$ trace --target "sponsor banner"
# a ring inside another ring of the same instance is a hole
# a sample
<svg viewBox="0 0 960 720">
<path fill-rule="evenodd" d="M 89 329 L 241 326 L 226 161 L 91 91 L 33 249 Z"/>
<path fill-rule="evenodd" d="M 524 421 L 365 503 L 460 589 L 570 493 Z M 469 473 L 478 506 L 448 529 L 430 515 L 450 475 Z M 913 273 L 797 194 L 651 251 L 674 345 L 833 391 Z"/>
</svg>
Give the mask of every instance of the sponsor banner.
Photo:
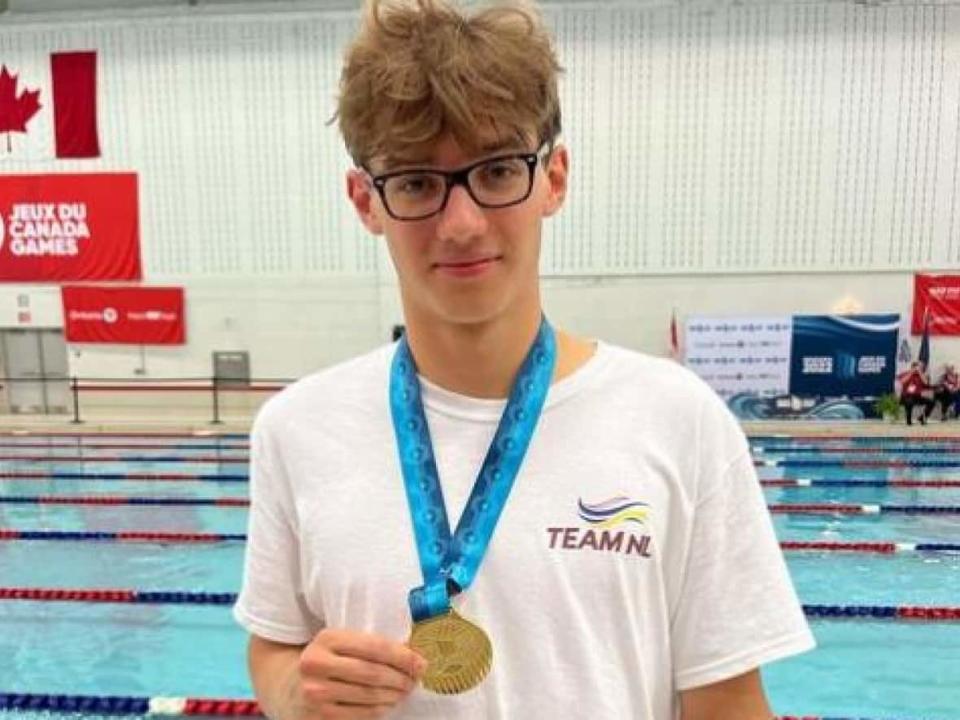
<svg viewBox="0 0 960 720">
<path fill-rule="evenodd" d="M 860 398 L 878 396 L 892 391 L 896 367 L 900 316 L 896 314 L 820 316 L 793 316 L 792 354 L 790 378 L 790 393 L 802 397 Z"/>
<path fill-rule="evenodd" d="M 920 335 L 924 330 L 924 318 L 929 312 L 929 334 L 934 335 L 960 335 L 960 275 L 921 275 L 917 274 L 915 280 L 913 311 L 911 321 L 911 334 Z"/>
<path fill-rule="evenodd" d="M 185 343 L 184 297 L 183 289 L 174 287 L 113 287 L 63 286 L 62 293 L 65 333 L 68 342 L 158 345 L 181 344 Z"/>
<path fill-rule="evenodd" d="M 696 373 L 726 400 L 740 394 L 762 397 L 782 395 L 788 392 L 792 333 L 792 325 L 790 316 L 726 317 L 691 316 L 687 318 L 685 329 L 686 351 L 685 364 Z"/>
<path fill-rule="evenodd" d="M 0 281 L 21 282 L 56 282 L 76 280 L 133 280 L 141 278 L 137 175 L 132 173 L 94 173 L 90 174 L 23 175 L 0 176 Z"/>
</svg>

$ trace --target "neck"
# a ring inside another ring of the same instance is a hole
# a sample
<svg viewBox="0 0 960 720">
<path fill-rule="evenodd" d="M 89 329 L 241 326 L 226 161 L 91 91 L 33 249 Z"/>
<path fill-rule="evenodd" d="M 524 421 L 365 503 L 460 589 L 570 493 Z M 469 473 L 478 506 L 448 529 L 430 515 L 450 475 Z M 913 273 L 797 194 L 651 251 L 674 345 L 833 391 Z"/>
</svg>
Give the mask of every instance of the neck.
<svg viewBox="0 0 960 720">
<path fill-rule="evenodd" d="M 475 324 L 418 323 L 410 322 L 407 329 L 407 339 L 420 374 L 434 384 L 451 391 L 477 398 L 503 398 L 508 396 L 515 376 L 537 334 L 541 318 L 539 309 L 521 318 L 512 317 L 508 322 L 499 320 Z"/>
<path fill-rule="evenodd" d="M 407 339 L 420 374 L 434 384 L 456 393 L 476 398 L 501 399 L 508 397 L 517 373 L 538 331 L 542 319 L 539 306 L 521 318 L 515 316 L 486 323 L 455 325 L 433 322 L 418 323 L 409 318 Z M 553 378 L 555 382 L 571 374 L 588 361 L 596 349 L 596 344 L 556 330 L 557 360 Z"/>
</svg>

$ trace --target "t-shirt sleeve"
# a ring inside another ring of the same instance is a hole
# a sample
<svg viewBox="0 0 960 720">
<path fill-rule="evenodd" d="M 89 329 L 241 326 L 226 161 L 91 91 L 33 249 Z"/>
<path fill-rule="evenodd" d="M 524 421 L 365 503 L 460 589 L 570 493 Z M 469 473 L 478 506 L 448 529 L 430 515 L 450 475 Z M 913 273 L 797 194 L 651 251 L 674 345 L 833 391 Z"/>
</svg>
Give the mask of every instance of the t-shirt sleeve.
<svg viewBox="0 0 960 720">
<path fill-rule="evenodd" d="M 297 528 L 290 480 L 274 437 L 274 429 L 269 412 L 261 412 L 251 433 L 250 488 L 251 505 L 249 510 L 248 531 L 241 591 L 233 610 L 235 620 L 252 634 L 281 643 L 303 644 L 309 641 L 322 626 L 322 619 L 314 616 L 304 602 Z"/>
<path fill-rule="evenodd" d="M 700 419 L 700 452 L 696 499 L 683 573 L 680 598 L 672 619 L 671 628 L 676 687 L 680 690 L 715 683 L 744 673 L 775 660 L 813 648 L 815 644 L 792 585 L 743 433 L 735 420 L 720 400 L 710 400 Z"/>
</svg>

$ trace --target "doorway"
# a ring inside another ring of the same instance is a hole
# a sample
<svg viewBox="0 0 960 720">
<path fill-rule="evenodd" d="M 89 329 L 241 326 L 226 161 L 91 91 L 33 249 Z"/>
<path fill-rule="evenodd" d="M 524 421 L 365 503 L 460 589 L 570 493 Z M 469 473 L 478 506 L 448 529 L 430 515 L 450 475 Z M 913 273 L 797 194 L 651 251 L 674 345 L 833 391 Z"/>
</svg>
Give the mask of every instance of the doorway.
<svg viewBox="0 0 960 720">
<path fill-rule="evenodd" d="M 0 353 L 2 361 L 5 408 L 0 410 L 15 414 L 65 414 L 69 405 L 70 392 L 68 372 L 67 346 L 61 329 L 0 329 Z"/>
</svg>

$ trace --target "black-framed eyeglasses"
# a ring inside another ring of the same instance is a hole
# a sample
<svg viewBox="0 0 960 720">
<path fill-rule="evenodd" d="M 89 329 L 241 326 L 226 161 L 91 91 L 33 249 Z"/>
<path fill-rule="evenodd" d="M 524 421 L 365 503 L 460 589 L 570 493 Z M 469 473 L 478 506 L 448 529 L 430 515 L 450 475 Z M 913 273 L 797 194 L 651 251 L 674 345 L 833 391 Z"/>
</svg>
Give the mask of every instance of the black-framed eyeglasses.
<svg viewBox="0 0 960 720">
<path fill-rule="evenodd" d="M 389 215 L 395 219 L 409 221 L 426 219 L 440 213 L 445 207 L 454 186 L 462 185 L 478 206 L 489 209 L 504 208 L 522 203 L 530 196 L 537 167 L 543 148 L 549 144 L 544 142 L 535 152 L 507 154 L 484 159 L 455 170 L 413 169 L 384 173 L 370 178 Z M 543 158 L 550 157 L 551 145 Z"/>
</svg>

